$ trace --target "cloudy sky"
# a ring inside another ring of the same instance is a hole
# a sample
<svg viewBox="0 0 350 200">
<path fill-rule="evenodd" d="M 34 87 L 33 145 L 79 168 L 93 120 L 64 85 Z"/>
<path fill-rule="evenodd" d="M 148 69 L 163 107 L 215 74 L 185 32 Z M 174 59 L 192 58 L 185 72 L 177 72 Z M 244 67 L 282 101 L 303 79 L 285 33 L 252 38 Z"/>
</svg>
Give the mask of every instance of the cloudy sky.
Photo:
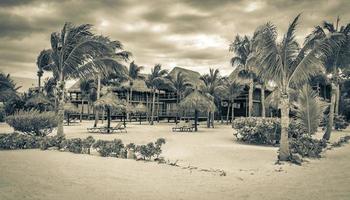
<svg viewBox="0 0 350 200">
<path fill-rule="evenodd" d="M 229 63 L 230 54 L 227 47 L 237 33 L 251 35 L 257 26 L 270 21 L 277 25 L 280 34 L 285 31 L 289 23 L 298 13 L 303 12 L 297 35 L 299 42 L 316 25 L 325 20 L 334 21 L 339 14 L 342 19 L 343 23 L 350 21 L 350 0 L 238 0 L 160 0 L 156 1 L 150 0 L 59 0 L 55 1 L 45 0 L 0 0 L 0 72 L 11 73 L 13 77 L 35 79 L 36 73 L 36 57 L 41 50 L 49 47 L 49 37 L 51 32 L 58 31 L 66 21 L 77 24 L 84 23 L 90 23 L 94 25 L 94 31 L 99 34 L 107 35 L 116 40 L 120 40 L 124 45 L 125 49 L 133 53 L 133 58 L 137 64 L 145 66 L 145 72 L 149 71 L 154 64 L 159 63 L 165 68 L 170 69 L 175 66 L 179 66 L 205 73 L 210 68 L 220 68 L 224 75 L 233 70 Z"/>
</svg>

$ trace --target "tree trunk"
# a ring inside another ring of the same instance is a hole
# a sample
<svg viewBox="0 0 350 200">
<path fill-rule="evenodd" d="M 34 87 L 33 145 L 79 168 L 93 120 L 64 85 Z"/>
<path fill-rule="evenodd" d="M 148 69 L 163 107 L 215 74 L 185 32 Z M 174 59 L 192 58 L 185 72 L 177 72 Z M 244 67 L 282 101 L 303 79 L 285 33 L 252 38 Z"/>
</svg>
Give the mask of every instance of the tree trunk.
<svg viewBox="0 0 350 200">
<path fill-rule="evenodd" d="M 160 109 L 160 91 L 158 91 L 157 104 L 157 122 L 159 123 Z"/>
<path fill-rule="evenodd" d="M 98 79 L 97 82 L 98 80 L 97 89 L 97 101 L 100 97 L 100 93 L 101 81 L 100 75 L 98 75 Z M 95 120 L 94 127 L 97 127 L 97 125 L 99 118 L 99 114 L 98 109 L 95 109 Z"/>
<path fill-rule="evenodd" d="M 58 122 L 57 135 L 60 136 L 64 136 L 63 122 L 64 120 L 64 95 L 65 85 L 63 76 L 63 72 L 61 72 L 60 75 L 58 85 L 59 94 L 58 107 Z"/>
<path fill-rule="evenodd" d="M 40 93 L 41 89 L 41 76 L 38 76 L 38 90 Z"/>
<path fill-rule="evenodd" d="M 262 107 L 261 111 L 261 115 L 264 119 L 266 117 L 266 113 L 265 102 L 265 84 L 262 84 L 261 93 L 261 109 Z"/>
<path fill-rule="evenodd" d="M 281 134 L 280 141 L 279 156 L 279 160 L 282 161 L 287 161 L 289 158 L 290 154 L 288 137 L 289 119 L 289 99 L 288 95 L 284 94 L 285 95 L 282 95 L 280 107 L 281 111 Z"/>
<path fill-rule="evenodd" d="M 248 116 L 251 117 L 253 116 L 253 112 L 252 114 L 253 108 L 253 94 L 254 86 L 253 79 L 251 79 L 249 84 L 248 99 Z"/>
<path fill-rule="evenodd" d="M 150 123 L 149 118 L 149 100 L 147 92 L 146 94 L 146 103 L 147 109 L 146 118 L 148 119 L 145 119 L 149 122 L 147 123 Z"/>
<path fill-rule="evenodd" d="M 210 124 L 211 112 L 208 112 L 207 117 L 207 128 L 210 128 Z"/>
<path fill-rule="evenodd" d="M 177 96 L 176 101 L 176 110 L 177 108 L 176 112 L 175 123 L 178 124 L 179 110 L 179 102 L 180 96 L 178 92 L 177 94 L 176 98 Z"/>
<path fill-rule="evenodd" d="M 153 90 L 152 106 L 151 109 L 151 125 L 154 125 L 154 117 L 155 103 L 155 90 Z"/>
<path fill-rule="evenodd" d="M 226 121 L 226 125 L 230 124 L 229 123 L 229 119 L 230 107 L 230 105 L 232 104 L 228 103 L 227 110 Z"/>
<path fill-rule="evenodd" d="M 194 122 L 195 124 L 195 132 L 199 131 L 198 130 L 197 123 L 198 125 L 198 110 L 195 110 Z"/>
<path fill-rule="evenodd" d="M 71 125 L 70 124 L 70 113 L 67 113 L 67 126 Z"/>
<path fill-rule="evenodd" d="M 82 97 L 81 102 L 82 108 L 81 109 L 80 118 L 80 122 L 82 122 L 83 115 L 84 109 L 84 101 Z"/>
<path fill-rule="evenodd" d="M 123 123 L 125 129 L 126 127 L 126 114 L 127 113 L 123 112 Z"/>
<path fill-rule="evenodd" d="M 111 125 L 110 127 L 111 123 L 111 110 L 108 106 L 107 109 L 107 133 L 110 133 L 110 129 Z"/>
<path fill-rule="evenodd" d="M 234 115 L 234 98 L 232 98 L 232 102 L 231 111 L 231 119 L 233 123 L 233 121 L 235 116 Z"/>
<path fill-rule="evenodd" d="M 338 84 L 336 84 L 336 93 L 335 108 L 335 113 L 333 114 L 338 115 L 339 115 L 339 111 L 340 99 L 340 85 Z"/>
<path fill-rule="evenodd" d="M 215 118 L 215 112 L 214 110 L 211 114 L 211 119 L 212 117 L 211 124 L 212 128 L 214 128 Z"/>
<path fill-rule="evenodd" d="M 105 108 L 103 106 L 102 113 L 102 121 L 101 119 L 102 124 L 104 124 L 105 114 Z"/>
<path fill-rule="evenodd" d="M 90 101 L 88 101 L 87 112 L 88 116 L 87 119 L 90 120 Z"/>
<path fill-rule="evenodd" d="M 128 107 L 130 104 L 130 99 L 129 101 L 130 95 L 129 97 L 130 94 L 128 90 L 127 92 L 126 99 Z M 127 120 L 129 120 L 130 116 L 129 111 L 127 111 L 126 114 Z"/>
<path fill-rule="evenodd" d="M 328 140 L 330 139 L 331 134 L 333 126 L 334 118 L 334 113 L 335 109 L 336 99 L 337 86 L 333 83 L 331 83 L 332 90 L 331 91 L 331 100 L 329 112 L 328 119 L 328 121 L 325 133 L 323 136 L 323 139 Z"/>
</svg>

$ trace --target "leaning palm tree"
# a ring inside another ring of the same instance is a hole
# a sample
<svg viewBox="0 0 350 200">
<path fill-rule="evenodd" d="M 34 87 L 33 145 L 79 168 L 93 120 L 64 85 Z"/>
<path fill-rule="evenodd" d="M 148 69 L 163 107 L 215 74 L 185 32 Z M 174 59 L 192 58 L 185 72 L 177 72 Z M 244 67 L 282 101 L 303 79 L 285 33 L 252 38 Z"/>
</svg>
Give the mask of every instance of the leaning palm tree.
<svg viewBox="0 0 350 200">
<path fill-rule="evenodd" d="M 295 88 L 305 83 L 313 76 L 319 73 L 323 70 L 324 64 L 323 60 L 331 54 L 339 44 L 340 37 L 325 38 L 316 46 L 311 51 L 307 51 L 308 46 L 307 44 L 300 48 L 295 38 L 295 31 L 300 15 L 298 15 L 289 26 L 288 29 L 281 42 L 277 42 L 277 33 L 276 26 L 270 23 L 268 23 L 258 28 L 255 34 L 255 45 L 257 45 L 257 60 L 262 64 L 258 74 L 266 80 L 271 80 L 275 82 L 277 86 L 276 92 L 280 98 L 279 107 L 281 114 L 281 134 L 279 156 L 279 160 L 288 160 L 290 155 L 288 138 L 289 116 L 290 105 L 289 94 L 290 88 Z"/>
<path fill-rule="evenodd" d="M 345 40 L 339 48 L 332 56 L 329 56 L 326 62 L 326 67 L 327 73 L 331 75 L 330 81 L 332 90 L 331 91 L 331 100 L 330 109 L 328 117 L 329 117 L 326 131 L 323 138 L 329 140 L 333 126 L 334 113 L 337 115 L 339 111 L 339 107 L 340 99 L 339 95 L 340 93 L 340 86 L 342 79 L 341 75 L 341 71 L 347 68 L 349 69 L 350 63 L 350 22 L 344 26 L 339 26 L 340 19 L 338 16 L 336 23 L 334 24 L 330 22 L 324 21 L 321 26 L 316 26 L 312 33 L 306 37 L 305 43 L 309 43 L 311 47 L 318 44 L 320 40 L 322 40 L 331 34 L 340 34 L 344 36 Z"/>
<path fill-rule="evenodd" d="M 208 98 L 215 102 L 215 99 L 217 99 L 216 92 L 215 92 L 217 88 L 221 83 L 221 79 L 220 74 L 218 69 L 209 69 L 209 73 L 202 76 L 199 78 L 204 82 L 204 86 L 201 89 L 202 92 L 208 95 Z M 214 114 L 210 109 L 208 113 L 207 124 L 208 129 L 209 128 L 211 124 L 214 128 Z"/>
<path fill-rule="evenodd" d="M 38 69 L 37 73 L 38 79 L 38 86 L 40 92 L 41 90 L 41 78 L 43 75 L 45 69 L 44 69 L 51 61 L 50 62 L 51 57 L 50 56 L 51 50 L 47 50 L 45 49 L 43 50 L 42 50 L 37 58 L 37 62 L 36 62 Z"/>
<path fill-rule="evenodd" d="M 175 77 L 169 76 L 168 78 L 170 81 L 173 87 L 176 94 L 176 107 L 179 108 L 179 102 L 180 102 L 185 91 L 190 87 L 192 87 L 192 85 L 185 77 L 180 71 L 179 73 L 177 73 Z M 178 116 L 179 112 L 176 112 L 176 116 L 175 121 L 177 124 Z"/>
<path fill-rule="evenodd" d="M 156 64 L 151 70 L 151 73 L 146 82 L 147 84 L 152 90 L 153 95 L 152 100 L 151 119 L 151 125 L 155 124 L 154 123 L 155 102 L 156 94 L 157 90 L 159 90 L 163 88 L 167 85 L 170 85 L 170 83 L 166 76 L 168 73 L 168 71 L 163 69 L 162 71 L 161 66 L 160 64 Z"/>
<path fill-rule="evenodd" d="M 100 74 L 104 75 L 108 74 L 111 68 L 119 69 L 120 73 L 125 73 L 126 69 L 124 65 L 121 64 L 121 60 L 127 59 L 129 55 L 123 50 L 122 45 L 119 41 L 112 41 L 106 37 L 94 35 L 90 30 L 91 30 L 92 25 L 88 24 L 84 24 L 76 26 L 70 23 L 65 23 L 65 24 L 60 32 L 55 32 L 51 34 L 51 47 L 50 56 L 52 61 L 46 68 L 52 72 L 57 79 L 58 110 L 58 114 L 59 120 L 57 134 L 60 135 L 64 135 L 63 130 L 64 106 L 65 81 L 70 78 L 74 78 L 91 76 L 93 74 Z"/>
<path fill-rule="evenodd" d="M 230 52 L 234 52 L 235 56 L 231 58 L 231 66 L 236 67 L 234 70 L 235 78 L 239 78 L 240 82 L 249 84 L 248 99 L 248 116 L 250 117 L 252 116 L 253 108 L 253 99 L 254 83 L 254 79 L 256 76 L 256 66 L 252 65 L 249 61 L 254 57 L 254 50 L 251 39 L 246 36 L 240 37 L 242 36 L 237 35 L 235 39 L 230 45 L 229 50 Z"/>
</svg>

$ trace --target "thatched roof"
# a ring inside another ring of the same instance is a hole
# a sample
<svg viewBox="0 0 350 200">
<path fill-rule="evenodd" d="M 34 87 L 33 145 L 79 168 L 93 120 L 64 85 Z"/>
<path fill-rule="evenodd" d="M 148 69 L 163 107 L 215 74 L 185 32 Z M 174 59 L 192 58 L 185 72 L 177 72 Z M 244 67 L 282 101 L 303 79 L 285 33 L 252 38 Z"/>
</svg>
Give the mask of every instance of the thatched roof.
<svg viewBox="0 0 350 200">
<path fill-rule="evenodd" d="M 80 87 L 80 80 L 77 80 L 68 90 L 68 92 L 77 93 L 81 92 Z"/>
<path fill-rule="evenodd" d="M 41 93 L 37 93 L 39 94 L 34 95 L 26 101 L 26 105 L 36 105 L 41 104 L 46 105 L 50 105 L 51 103 L 49 99 Z"/>
<path fill-rule="evenodd" d="M 137 79 L 133 81 L 133 87 L 132 85 L 133 91 L 142 92 L 151 92 L 151 89 L 148 88 L 146 84 L 145 80 L 139 79 Z M 125 81 L 123 82 L 122 82 L 120 86 L 114 89 L 116 91 L 129 90 L 130 86 L 130 85 L 129 81 Z"/>
<path fill-rule="evenodd" d="M 140 103 L 136 106 L 135 105 L 134 112 L 139 113 L 146 113 L 147 112 L 147 108 L 144 104 Z"/>
<path fill-rule="evenodd" d="M 173 77 L 171 78 L 176 78 L 177 75 L 180 71 L 182 75 L 183 74 L 187 81 L 193 85 L 194 86 L 198 86 L 198 88 L 205 84 L 200 79 L 201 74 L 195 71 L 194 71 L 187 69 L 179 67 L 175 67 L 170 71 L 169 76 Z"/>
<path fill-rule="evenodd" d="M 108 93 L 104 95 L 94 103 L 94 106 L 97 108 L 101 108 L 108 107 L 115 110 L 120 111 L 124 111 L 128 109 L 128 107 L 126 101 L 124 100 L 119 99 L 113 92 L 108 92 Z"/>
<path fill-rule="evenodd" d="M 64 111 L 70 113 L 78 113 L 80 112 L 78 108 L 74 104 L 70 102 L 66 102 L 64 105 Z"/>
<path fill-rule="evenodd" d="M 216 108 L 215 103 L 206 96 L 201 93 L 197 90 L 195 90 L 183 99 L 180 103 L 180 107 L 183 109 L 189 110 L 208 111 L 212 111 L 216 110 Z"/>
</svg>

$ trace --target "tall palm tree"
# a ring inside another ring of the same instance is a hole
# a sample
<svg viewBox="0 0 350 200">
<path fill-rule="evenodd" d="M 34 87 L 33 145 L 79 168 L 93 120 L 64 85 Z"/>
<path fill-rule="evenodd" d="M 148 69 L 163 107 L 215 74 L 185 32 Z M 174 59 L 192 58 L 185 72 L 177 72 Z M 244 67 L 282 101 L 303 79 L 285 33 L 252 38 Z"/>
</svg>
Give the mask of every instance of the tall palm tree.
<svg viewBox="0 0 350 200">
<path fill-rule="evenodd" d="M 153 95 L 152 100 L 151 119 L 151 125 L 155 124 L 154 123 L 155 102 L 156 95 L 157 89 L 158 91 L 161 89 L 166 85 L 168 85 L 170 84 L 168 78 L 167 80 L 166 76 L 168 73 L 168 71 L 164 69 L 161 69 L 161 65 L 160 64 L 156 64 L 151 70 L 151 73 L 149 77 L 146 82 L 147 84 L 152 90 Z"/>
<path fill-rule="evenodd" d="M 306 37 L 305 43 L 308 43 L 312 45 L 317 45 L 319 41 L 325 39 L 329 35 L 340 34 L 344 36 L 345 40 L 337 51 L 335 51 L 333 55 L 328 57 L 327 61 L 325 66 L 327 71 L 331 76 L 330 83 L 331 81 L 331 98 L 330 111 L 328 116 L 329 118 L 326 131 L 323 137 L 324 139 L 329 140 L 333 126 L 334 113 L 337 115 L 339 111 L 340 95 L 341 74 L 341 70 L 345 70 L 345 68 L 349 68 L 350 64 L 350 22 L 344 26 L 339 26 L 340 18 L 338 17 L 335 24 L 330 22 L 324 21 L 322 25 L 316 26 L 311 34 Z"/>
<path fill-rule="evenodd" d="M 41 90 L 41 78 L 43 75 L 45 69 L 44 69 L 51 61 L 50 62 L 51 57 L 50 56 L 51 50 L 47 50 L 45 49 L 41 51 L 37 58 L 37 62 L 36 62 L 38 69 L 37 73 L 38 79 L 38 86 L 40 92 Z"/>
<path fill-rule="evenodd" d="M 170 81 L 173 87 L 176 94 L 176 104 L 177 110 L 179 107 L 179 103 L 181 100 L 183 96 L 183 95 L 187 88 L 192 87 L 192 84 L 186 79 L 185 75 L 182 74 L 182 72 L 178 72 L 175 77 L 169 76 L 168 78 Z M 175 124 L 176 122 L 177 124 L 178 116 L 179 112 L 176 112 Z"/>
<path fill-rule="evenodd" d="M 129 92 L 128 101 L 130 105 L 132 101 L 133 88 L 134 82 L 134 81 L 138 79 L 142 79 L 146 78 L 142 75 L 141 74 L 141 69 L 142 71 L 144 67 L 143 66 L 139 66 L 132 61 L 129 66 L 128 73 L 128 78 L 127 76 L 129 83 Z M 127 118 L 129 118 L 129 113 L 127 113 Z"/>
<path fill-rule="evenodd" d="M 243 85 L 239 84 L 236 80 L 230 80 L 229 78 L 225 77 L 224 79 L 223 77 L 222 83 L 216 90 L 217 95 L 223 100 L 227 100 L 228 101 L 227 110 L 226 123 L 227 125 L 229 121 L 230 107 L 231 109 L 231 119 L 234 120 L 234 101 L 236 97 L 240 95 L 244 88 Z"/>
<path fill-rule="evenodd" d="M 240 37 L 242 36 L 237 35 L 235 39 L 230 45 L 229 50 L 230 52 L 234 52 L 235 56 L 231 58 L 231 66 L 236 67 L 234 71 L 236 77 L 241 79 L 241 82 L 246 82 L 249 84 L 248 99 L 248 116 L 251 117 L 253 113 L 253 98 L 254 84 L 254 80 L 256 73 L 256 67 L 251 64 L 250 60 L 254 56 L 252 43 L 251 39 L 246 36 Z"/>
<path fill-rule="evenodd" d="M 112 41 L 106 37 L 94 35 L 91 31 L 92 25 L 88 24 L 84 24 L 76 26 L 70 23 L 65 23 L 61 31 L 52 33 L 51 36 L 51 49 L 50 56 L 52 61 L 49 65 L 45 67 L 52 71 L 58 81 L 57 85 L 58 105 L 58 116 L 59 118 L 57 134 L 60 135 L 64 135 L 63 130 L 64 106 L 63 108 L 64 103 L 65 81 L 70 78 L 74 78 L 90 76 L 97 73 L 105 75 L 109 73 L 109 69 L 107 66 L 120 69 L 121 72 L 125 72 L 125 67 L 120 63 L 121 59 L 125 59 L 129 56 L 123 51 L 122 44 L 118 41 Z"/>
<path fill-rule="evenodd" d="M 221 83 L 221 79 L 220 74 L 218 69 L 215 69 L 215 70 L 211 68 L 210 70 L 209 68 L 209 73 L 201 76 L 200 78 L 204 83 L 204 85 L 202 89 L 201 87 L 202 92 L 207 94 L 209 98 L 210 99 L 214 102 L 217 102 L 214 100 L 217 100 L 216 90 L 220 84 Z M 209 128 L 211 124 L 214 128 L 214 111 L 213 113 L 210 109 L 208 113 L 207 124 L 208 129 Z"/>
<path fill-rule="evenodd" d="M 288 138 L 289 116 L 290 107 L 289 92 L 290 88 L 295 88 L 300 86 L 307 82 L 310 78 L 323 70 L 324 64 L 323 60 L 331 54 L 339 44 L 339 38 L 337 37 L 326 38 L 322 41 L 310 51 L 307 51 L 309 45 L 307 44 L 300 48 L 295 38 L 295 31 L 300 15 L 298 15 L 289 26 L 288 29 L 281 42 L 277 42 L 277 33 L 276 26 L 270 23 L 264 25 L 257 29 L 255 33 L 256 38 L 255 41 L 258 51 L 258 60 L 262 66 L 259 70 L 259 75 L 266 80 L 269 79 L 276 83 L 278 96 L 280 97 L 279 108 L 281 112 L 281 134 L 279 156 L 279 160 L 288 160 L 290 155 Z"/>
</svg>

